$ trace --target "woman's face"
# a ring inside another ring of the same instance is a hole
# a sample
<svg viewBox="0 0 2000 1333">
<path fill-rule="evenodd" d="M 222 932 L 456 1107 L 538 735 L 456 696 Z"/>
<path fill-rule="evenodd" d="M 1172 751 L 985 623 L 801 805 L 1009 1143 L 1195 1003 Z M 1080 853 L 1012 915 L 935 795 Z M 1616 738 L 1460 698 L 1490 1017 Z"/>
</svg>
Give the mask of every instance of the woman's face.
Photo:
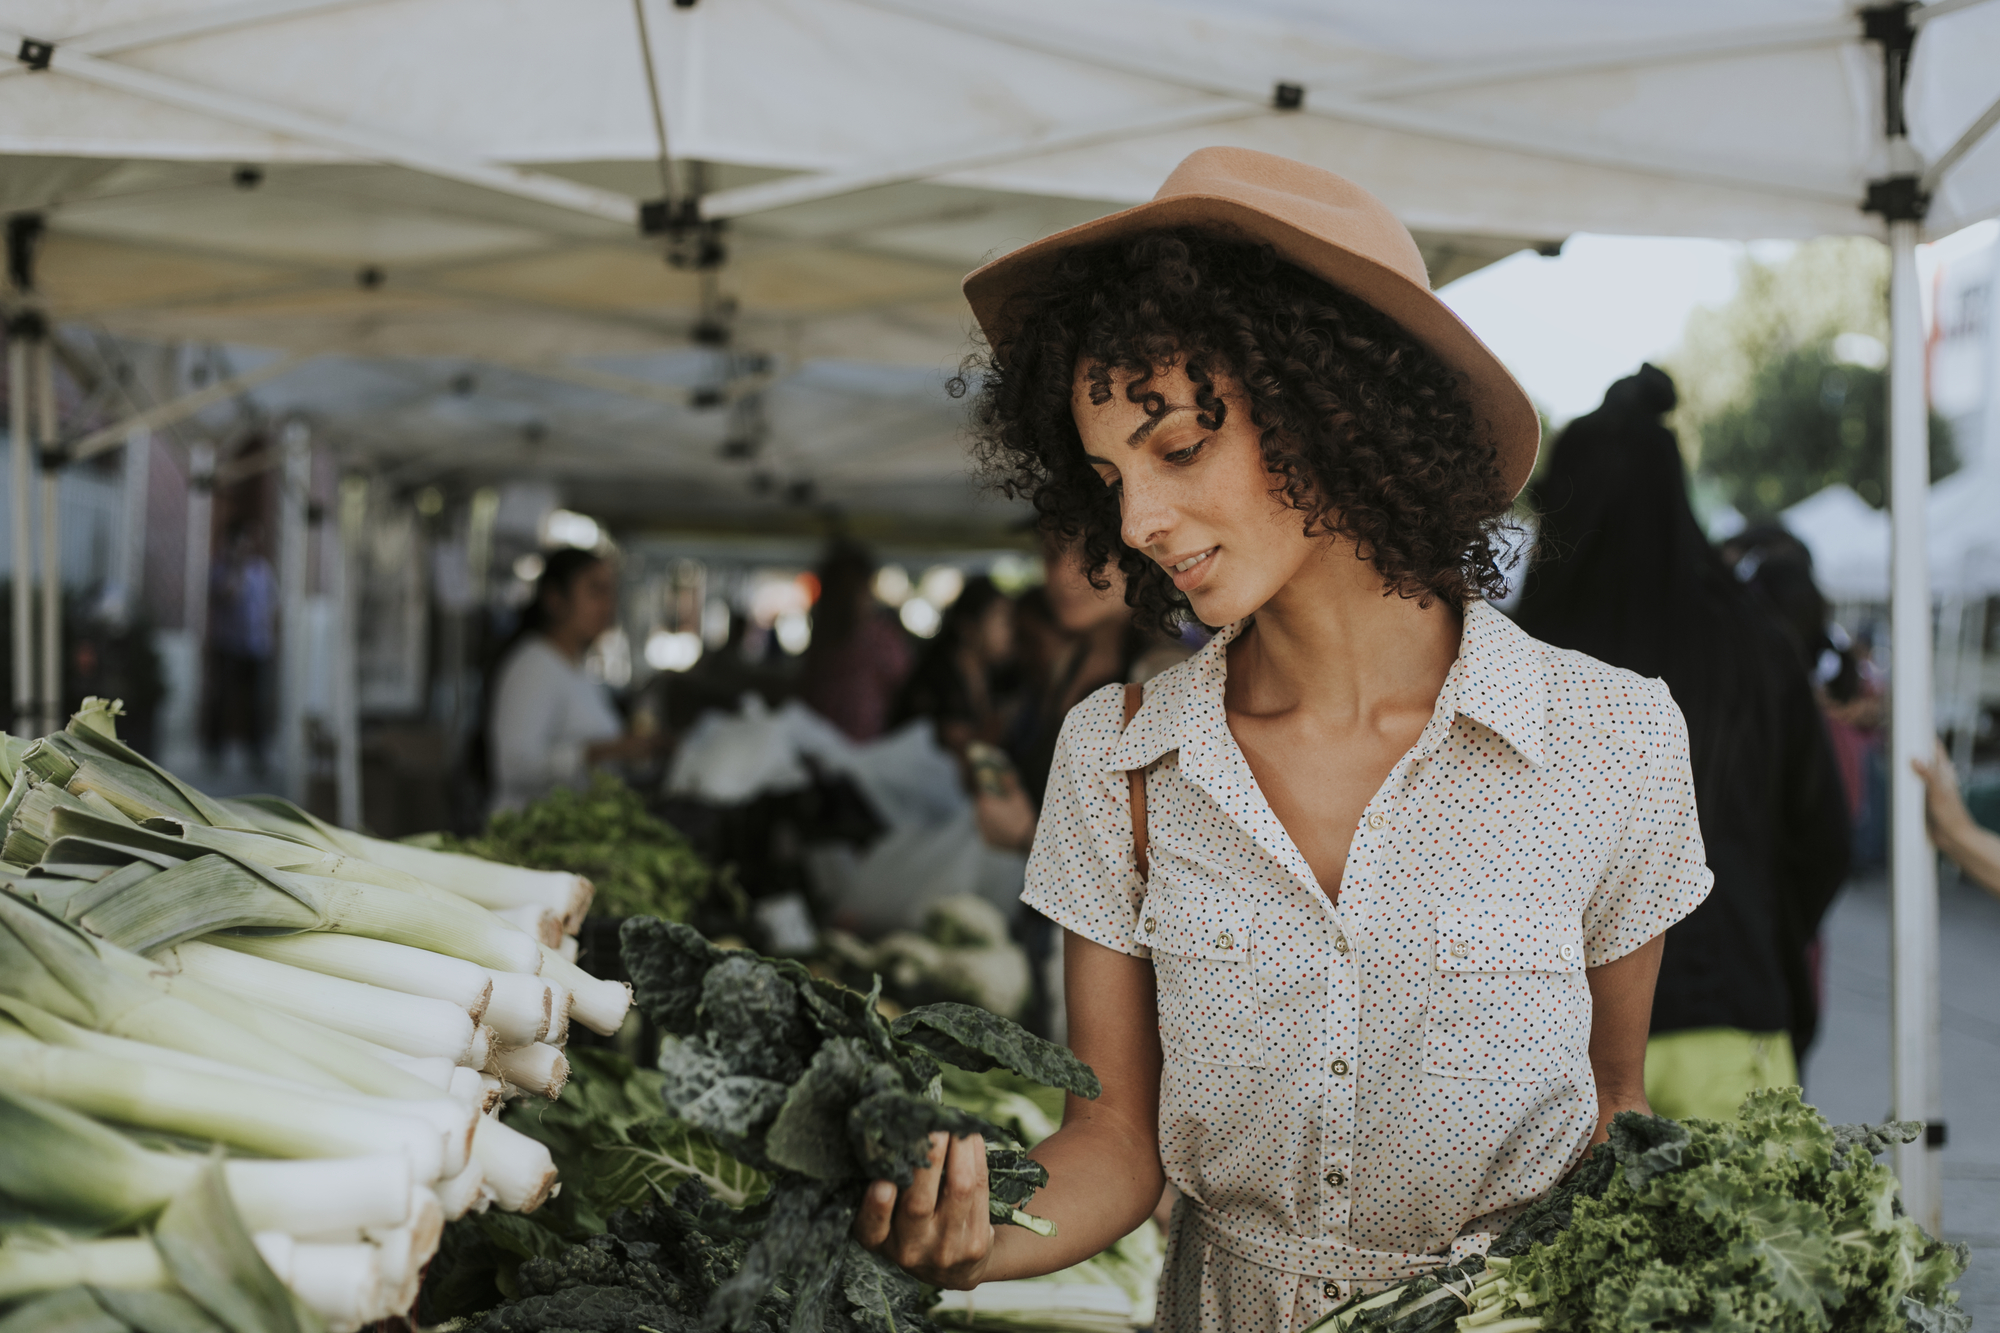
<svg viewBox="0 0 2000 1333">
<path fill-rule="evenodd" d="M 578 572 L 571 580 L 568 590 L 551 594 L 550 610 L 553 627 L 561 637 L 585 644 L 592 643 L 615 624 L 617 612 L 617 581 L 615 572 L 609 561 L 600 560 Z"/>
<path fill-rule="evenodd" d="M 984 609 L 973 624 L 970 640 L 979 659 L 989 665 L 998 665 L 1011 659 L 1015 652 L 1013 603 L 1005 597 L 998 597 Z"/>
<path fill-rule="evenodd" d="M 1152 378 L 1145 388 L 1165 396 L 1167 413 L 1156 420 L 1125 395 L 1133 376 L 1113 373 L 1110 400 L 1094 405 L 1087 365 L 1081 365 L 1073 386 L 1072 408 L 1087 457 L 1101 479 L 1119 492 L 1122 538 L 1127 545 L 1159 563 L 1187 597 L 1196 616 L 1207 625 L 1225 625 L 1256 612 L 1309 561 L 1325 553 L 1330 539 L 1305 537 L 1302 515 L 1284 499 L 1280 478 L 1267 471 L 1248 403 L 1234 379 L 1217 374 L 1213 388 L 1228 406 L 1221 428 L 1210 431 L 1197 420 L 1196 389 L 1180 364 Z"/>
<path fill-rule="evenodd" d="M 1125 575 L 1114 562 L 1101 571 L 1109 586 L 1101 591 L 1091 585 L 1080 554 L 1075 548 L 1056 548 L 1051 544 L 1045 550 L 1046 589 L 1051 610 L 1060 629 L 1069 634 L 1083 634 L 1105 625 L 1129 620 L 1131 612 L 1125 601 Z"/>
</svg>

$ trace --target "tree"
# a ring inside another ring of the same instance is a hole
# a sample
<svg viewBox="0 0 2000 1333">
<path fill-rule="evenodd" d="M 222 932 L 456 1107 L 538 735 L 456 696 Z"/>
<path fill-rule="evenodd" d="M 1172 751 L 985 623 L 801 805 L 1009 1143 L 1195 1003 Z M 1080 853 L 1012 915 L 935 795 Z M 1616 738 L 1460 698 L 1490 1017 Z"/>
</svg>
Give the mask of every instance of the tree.
<svg viewBox="0 0 2000 1333">
<path fill-rule="evenodd" d="M 1833 483 L 1846 483 L 1871 504 L 1880 506 L 1887 497 L 1887 375 L 1879 368 L 1841 360 L 1830 343 L 1787 351 L 1754 372 L 1745 401 L 1724 407 L 1701 431 L 1701 469 L 1732 506 L 1751 519 L 1767 517 Z M 1930 434 L 1930 475 L 1934 479 L 1950 472 L 1955 465 L 1946 422 L 1933 415 Z"/>
<path fill-rule="evenodd" d="M 1680 349 L 1667 360 L 1681 399 L 1673 420 L 1700 491 L 1722 497 L 1750 518 L 1766 517 L 1833 482 L 1846 482 L 1872 504 L 1886 499 L 1886 349 L 1889 263 L 1886 247 L 1866 237 L 1805 241 L 1780 260 L 1743 259 L 1737 294 L 1722 307 L 1698 309 L 1690 316 Z M 1932 476 L 1944 475 L 1954 464 L 1943 424 L 1932 418 Z"/>
</svg>

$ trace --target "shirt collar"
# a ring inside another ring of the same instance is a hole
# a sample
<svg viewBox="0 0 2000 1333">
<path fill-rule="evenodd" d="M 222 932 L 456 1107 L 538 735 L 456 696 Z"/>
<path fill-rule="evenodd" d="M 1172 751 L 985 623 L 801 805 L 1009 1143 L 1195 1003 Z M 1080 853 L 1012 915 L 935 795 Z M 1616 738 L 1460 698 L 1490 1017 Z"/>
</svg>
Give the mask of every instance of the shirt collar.
<svg viewBox="0 0 2000 1333">
<path fill-rule="evenodd" d="M 1453 718 L 1463 715 L 1489 728 L 1537 768 L 1547 763 L 1545 740 L 1546 688 L 1540 669 L 1539 645 L 1508 617 L 1481 599 L 1467 605 L 1458 656 L 1440 694 L 1436 718 L 1445 725 L 1427 729 L 1417 748 L 1429 752 L 1441 744 Z M 1248 623 L 1247 619 L 1224 627 L 1187 662 L 1149 682 L 1141 708 L 1109 753 L 1107 770 L 1122 771 L 1146 767 L 1166 753 L 1177 749 L 1204 724 L 1222 719 L 1221 698 L 1226 678 L 1226 648 Z"/>
</svg>

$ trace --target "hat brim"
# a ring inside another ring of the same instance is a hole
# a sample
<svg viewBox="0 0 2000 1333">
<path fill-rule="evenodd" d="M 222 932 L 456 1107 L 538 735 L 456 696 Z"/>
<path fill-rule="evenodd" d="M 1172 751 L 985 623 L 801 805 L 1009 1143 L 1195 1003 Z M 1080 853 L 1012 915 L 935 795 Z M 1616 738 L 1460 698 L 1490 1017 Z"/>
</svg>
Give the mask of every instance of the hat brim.
<svg viewBox="0 0 2000 1333">
<path fill-rule="evenodd" d="M 1532 474 L 1540 445 L 1540 418 L 1526 392 L 1495 354 L 1428 287 L 1372 259 L 1233 198 L 1209 194 L 1183 194 L 1146 203 L 1062 231 L 989 262 L 966 277 L 962 289 L 990 345 L 998 349 L 1027 314 L 1014 299 L 1046 277 L 1066 251 L 1150 231 L 1195 226 L 1270 245 L 1281 258 L 1359 298 L 1394 322 L 1461 376 L 1464 396 L 1497 452 L 1497 460 L 1508 496 L 1517 496 Z"/>
</svg>

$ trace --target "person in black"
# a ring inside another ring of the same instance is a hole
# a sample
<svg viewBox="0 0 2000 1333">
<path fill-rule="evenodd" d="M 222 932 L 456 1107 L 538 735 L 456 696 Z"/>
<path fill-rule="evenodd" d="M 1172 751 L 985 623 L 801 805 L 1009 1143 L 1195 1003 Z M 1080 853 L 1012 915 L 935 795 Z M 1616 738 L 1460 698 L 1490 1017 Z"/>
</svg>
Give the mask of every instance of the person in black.
<svg viewBox="0 0 2000 1333">
<path fill-rule="evenodd" d="M 1565 429 L 1532 498 L 1541 518 L 1538 558 L 1528 575 L 1517 619 L 1535 637 L 1665 681 L 1686 717 L 1702 835 L 1716 884 L 1705 903 L 1669 930 L 1654 1003 L 1646 1073 L 1647 1099 L 1663 1115 L 1728 1118 L 1754 1087 L 1797 1083 L 1797 1062 L 1813 1040 L 1819 1011 L 1805 952 L 1849 867 L 1848 816 L 1833 752 L 1798 651 L 1763 602 L 1743 585 L 1704 538 L 1690 506 L 1681 455 L 1662 417 L 1677 401 L 1672 379 L 1650 364 L 1610 388 L 1600 408 Z"/>
<path fill-rule="evenodd" d="M 1014 656 L 1013 604 L 988 576 L 976 575 L 966 581 L 957 599 L 946 609 L 938 634 L 921 650 L 914 668 L 902 686 L 890 716 L 892 729 L 920 716 L 932 720 L 940 744 L 962 757 L 971 741 L 998 742 L 1003 724 L 999 695 L 1004 682 L 999 678 Z"/>
</svg>

